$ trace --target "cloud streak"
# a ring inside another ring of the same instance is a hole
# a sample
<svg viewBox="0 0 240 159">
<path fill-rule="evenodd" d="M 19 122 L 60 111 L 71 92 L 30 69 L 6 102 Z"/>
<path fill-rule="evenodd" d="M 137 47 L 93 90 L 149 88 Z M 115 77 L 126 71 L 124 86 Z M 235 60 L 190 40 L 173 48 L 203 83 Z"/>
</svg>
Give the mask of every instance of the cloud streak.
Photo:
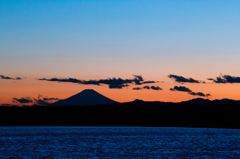
<svg viewBox="0 0 240 159">
<path fill-rule="evenodd" d="M 214 82 L 215 83 L 224 84 L 229 83 L 233 84 L 234 83 L 240 83 L 240 77 L 236 76 L 226 75 L 221 75 L 223 76 L 219 76 L 214 79 L 215 78 L 211 78 L 207 79 L 210 80 Z"/>
<path fill-rule="evenodd" d="M 136 87 L 132 89 L 135 90 L 145 90 L 143 89 L 149 90 L 153 90 L 158 91 L 162 90 L 162 88 L 158 86 L 146 86 L 142 87 Z"/>
<path fill-rule="evenodd" d="M 176 81 L 176 82 L 183 83 L 204 83 L 200 81 L 192 78 L 188 78 L 178 75 L 176 75 L 170 74 L 168 77 Z"/>
<path fill-rule="evenodd" d="M 12 100 L 13 102 L 18 104 L 27 105 L 31 104 L 34 105 L 34 104 L 37 105 L 45 106 L 55 102 L 61 99 L 57 98 L 50 98 L 39 95 L 37 98 L 26 97 L 18 98 L 13 98 Z"/>
<path fill-rule="evenodd" d="M 58 101 L 61 99 L 57 98 L 52 98 L 46 97 L 39 95 L 37 99 L 36 97 L 34 100 L 34 104 L 38 105 L 45 106 Z"/>
<path fill-rule="evenodd" d="M 21 98 L 14 98 L 11 100 L 15 103 L 22 104 L 29 104 L 33 103 L 33 99 L 29 97 L 23 97 Z"/>
<path fill-rule="evenodd" d="M 189 94 L 193 96 L 194 96 L 209 97 L 210 95 L 211 94 L 206 94 L 202 92 L 193 92 L 191 89 L 184 86 L 175 86 L 169 90 L 174 91 L 184 92 Z"/>
<path fill-rule="evenodd" d="M 21 80 L 23 78 L 19 77 L 11 77 L 3 75 L 0 75 L 0 79 L 7 80 Z"/>
<path fill-rule="evenodd" d="M 49 78 L 51 79 L 43 78 L 38 80 L 53 82 L 73 83 L 77 84 L 88 85 L 95 85 L 99 86 L 102 85 L 106 85 L 111 89 L 121 89 L 130 85 L 142 85 L 152 83 L 157 83 L 157 81 L 145 81 L 142 76 L 136 75 L 134 75 L 134 77 L 130 79 L 116 78 L 111 78 L 95 80 L 82 80 L 74 78 Z"/>
</svg>

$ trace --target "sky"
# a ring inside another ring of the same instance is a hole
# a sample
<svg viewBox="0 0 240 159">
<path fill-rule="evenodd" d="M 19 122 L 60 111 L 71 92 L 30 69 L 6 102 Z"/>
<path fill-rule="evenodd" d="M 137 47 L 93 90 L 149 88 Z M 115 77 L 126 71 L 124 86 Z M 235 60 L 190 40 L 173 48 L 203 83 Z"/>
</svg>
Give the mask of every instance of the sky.
<svg viewBox="0 0 240 159">
<path fill-rule="evenodd" d="M 140 99 L 151 101 L 181 101 L 199 97 L 214 99 L 230 98 L 235 99 L 240 99 L 240 49 L 239 45 L 240 37 L 240 9 L 240 1 L 236 0 L 43 0 L 0 0 L 0 103 L 11 103 L 13 98 L 30 97 L 34 98 L 39 95 L 63 99 L 79 92 L 84 89 L 94 89 L 115 100 L 122 102 Z M 118 88 L 110 88 L 109 82 L 116 82 L 115 78 L 130 79 Z M 135 82 L 135 75 L 139 75 L 144 78 L 141 84 Z M 169 78 L 169 74 L 185 78 L 180 80 L 176 78 Z M 144 84 L 144 81 L 155 81 L 151 83 Z M 191 82 L 191 78 L 201 82 Z M 95 84 L 89 84 L 91 80 L 95 80 Z M 80 80 L 72 82 L 69 78 Z M 156 90 L 152 86 L 162 88 Z M 199 92 L 205 94 L 199 96 Z M 102 81 L 108 79 L 107 83 Z M 53 78 L 58 80 L 51 80 Z"/>
</svg>

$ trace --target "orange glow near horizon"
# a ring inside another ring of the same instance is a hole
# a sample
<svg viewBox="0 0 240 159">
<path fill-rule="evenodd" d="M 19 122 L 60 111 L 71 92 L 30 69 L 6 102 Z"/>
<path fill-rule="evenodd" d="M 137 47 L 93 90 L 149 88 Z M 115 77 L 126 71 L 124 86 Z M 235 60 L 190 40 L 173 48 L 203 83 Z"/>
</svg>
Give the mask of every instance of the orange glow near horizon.
<svg viewBox="0 0 240 159">
<path fill-rule="evenodd" d="M 184 85 L 193 91 L 212 95 L 208 99 L 219 99 L 223 98 L 240 99 L 240 78 L 239 69 L 240 49 L 239 45 L 240 37 L 239 21 L 240 13 L 239 9 L 240 1 L 193 1 L 189 0 L 163 1 L 102 1 L 76 1 L 43 1 L 39 0 L 31 1 L 2 1 L 0 3 L 0 75 L 5 75 L 11 77 L 22 77 L 24 80 L 8 80 L 0 78 L 0 104 L 12 103 L 12 98 L 30 97 L 35 98 L 39 95 L 64 99 L 88 88 L 94 89 L 102 94 L 119 102 L 131 101 L 135 99 L 140 99 L 148 101 L 170 101 L 175 102 L 198 98 L 185 92 L 169 91 L 171 87 Z M 83 80 L 117 78 L 132 79 L 134 75 L 142 75 L 146 81 L 160 81 L 153 86 L 163 87 L 163 91 L 145 90 L 132 90 L 132 86 L 122 89 L 110 89 L 105 85 L 99 86 L 41 81 L 37 78 L 67 78 L 71 77 Z M 204 82 L 209 78 L 215 78 L 222 74 L 237 77 L 235 84 L 215 84 L 211 83 L 185 84 L 177 83 L 167 77 L 171 74 L 180 75 L 187 78 L 191 77 Z"/>
<path fill-rule="evenodd" d="M 39 95 L 46 97 L 53 97 L 57 98 L 64 99 L 73 95 L 85 89 L 93 89 L 106 96 L 110 98 L 119 102 L 124 102 L 131 101 L 137 99 L 148 101 L 160 101 L 177 102 L 187 100 L 194 98 L 198 98 L 198 96 L 191 96 L 186 93 L 182 92 L 170 91 L 170 88 L 176 85 L 182 85 L 188 87 L 194 91 L 199 92 L 210 93 L 211 95 L 208 99 L 216 99 L 229 98 L 238 100 L 240 97 L 239 95 L 240 85 L 236 84 L 182 84 L 176 83 L 168 79 L 168 81 L 164 82 L 160 82 L 153 85 L 159 86 L 164 89 L 162 91 L 146 90 L 139 90 L 141 91 L 132 90 L 132 87 L 125 88 L 121 89 L 109 89 L 106 85 L 98 86 L 88 85 L 86 86 L 77 84 L 69 83 L 61 83 L 53 82 L 41 81 L 30 79 L 20 80 L 22 81 L 5 80 L 1 80 L 0 83 L 1 88 L 0 92 L 1 96 L 0 100 L 0 104 L 8 104 L 12 103 L 12 98 L 14 97 L 18 98 L 25 97 L 30 97 L 35 98 Z"/>
</svg>

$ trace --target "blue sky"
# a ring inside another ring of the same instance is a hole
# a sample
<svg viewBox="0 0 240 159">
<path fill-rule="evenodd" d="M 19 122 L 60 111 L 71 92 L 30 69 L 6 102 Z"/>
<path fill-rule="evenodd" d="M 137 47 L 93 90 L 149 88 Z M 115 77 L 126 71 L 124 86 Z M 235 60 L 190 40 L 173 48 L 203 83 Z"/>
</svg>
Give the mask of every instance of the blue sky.
<svg viewBox="0 0 240 159">
<path fill-rule="evenodd" d="M 192 76 L 203 79 L 221 74 L 231 74 L 238 75 L 240 67 L 238 64 L 240 56 L 239 52 L 240 30 L 240 1 L 236 0 L 0 0 L 0 72 L 4 74 L 22 76 L 28 78 L 48 77 L 57 76 L 65 77 L 72 76 L 86 78 L 98 78 L 114 76 L 123 76 L 127 77 L 133 74 L 140 74 L 155 80 L 160 80 L 170 73 L 174 73 Z"/>
<path fill-rule="evenodd" d="M 2 0 L 0 3 L 0 40 L 1 58 L 9 60 L 13 63 L 18 63 L 18 61 L 36 64 L 45 60 L 49 60 L 49 68 L 52 63 L 52 59 L 66 59 L 73 60 L 77 58 L 82 62 L 87 61 L 90 59 L 110 62 L 110 60 L 116 61 L 126 59 L 131 63 L 136 56 L 150 61 L 155 58 L 159 58 L 163 57 L 168 61 L 177 56 L 181 60 L 181 58 L 199 57 L 230 56 L 239 57 L 238 41 L 240 40 L 240 22 L 238 19 L 240 15 L 240 1 L 212 0 L 173 0 L 169 1 L 165 0 L 158 1 L 154 0 L 89 0 L 82 1 L 66 0 L 55 1 L 51 0 L 42 1 L 34 0 Z M 160 62 L 167 61 L 160 59 Z"/>
</svg>

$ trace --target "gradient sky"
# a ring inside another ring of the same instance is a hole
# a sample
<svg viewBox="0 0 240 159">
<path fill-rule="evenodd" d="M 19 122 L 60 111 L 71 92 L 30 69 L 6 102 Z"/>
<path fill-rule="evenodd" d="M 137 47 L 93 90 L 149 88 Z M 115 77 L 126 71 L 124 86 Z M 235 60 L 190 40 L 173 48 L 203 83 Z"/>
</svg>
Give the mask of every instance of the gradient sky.
<svg viewBox="0 0 240 159">
<path fill-rule="evenodd" d="M 240 0 L 234 0 L 43 0 L 0 0 L 0 74 L 13 77 L 23 77 L 21 81 L 0 79 L 0 103 L 10 103 L 13 97 L 35 97 L 39 94 L 50 97 L 65 98 L 87 88 L 92 88 L 109 97 L 121 102 L 128 101 L 138 98 L 146 100 L 179 101 L 197 98 L 185 93 L 169 91 L 170 88 L 176 85 L 184 85 L 175 82 L 167 77 L 170 73 L 205 81 L 209 78 L 214 78 L 222 74 L 240 76 L 240 49 L 239 45 L 240 37 Z M 36 80 L 40 78 L 50 78 L 54 77 L 63 78 L 73 77 L 80 79 L 102 79 L 111 77 L 132 78 L 132 75 L 141 75 L 147 80 L 162 81 L 154 85 L 160 86 L 164 90 L 160 91 L 147 90 L 135 91 L 130 88 L 120 89 L 109 89 L 105 86 L 87 86 L 69 83 L 56 83 Z M 240 100 L 240 84 L 215 84 L 210 82 L 206 84 L 183 84 L 193 90 L 211 94 L 210 99 L 231 98 Z"/>
</svg>

